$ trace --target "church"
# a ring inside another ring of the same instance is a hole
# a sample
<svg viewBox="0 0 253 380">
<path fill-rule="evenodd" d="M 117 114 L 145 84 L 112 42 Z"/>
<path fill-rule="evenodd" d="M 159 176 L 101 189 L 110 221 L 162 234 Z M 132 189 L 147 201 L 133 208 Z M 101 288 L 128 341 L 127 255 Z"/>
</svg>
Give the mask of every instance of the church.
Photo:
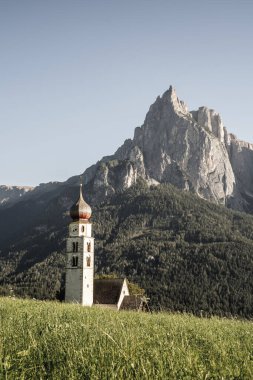
<svg viewBox="0 0 253 380">
<path fill-rule="evenodd" d="M 92 226 L 90 219 L 92 212 L 91 207 L 87 204 L 83 198 L 81 183 L 79 199 L 70 209 L 70 214 L 72 221 L 69 225 L 69 229 L 66 247 L 67 260 L 66 269 L 65 296 L 65 302 L 77 303 L 83 306 L 91 306 L 93 305 L 112 308 L 117 310 L 124 309 L 130 309 L 141 310 L 143 301 L 140 296 L 130 296 L 126 278 L 100 279 L 94 279 L 94 239 L 92 236 Z"/>
</svg>

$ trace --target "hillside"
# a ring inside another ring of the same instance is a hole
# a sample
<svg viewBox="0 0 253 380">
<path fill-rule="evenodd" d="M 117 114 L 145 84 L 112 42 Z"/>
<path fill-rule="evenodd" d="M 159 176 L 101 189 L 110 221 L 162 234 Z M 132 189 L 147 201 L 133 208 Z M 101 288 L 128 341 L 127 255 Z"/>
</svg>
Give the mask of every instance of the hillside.
<svg viewBox="0 0 253 380">
<path fill-rule="evenodd" d="M 0 378 L 13 380 L 20 379 L 62 380 L 77 379 L 108 379 L 112 380 L 131 379 L 151 379 L 164 380 L 193 379 L 197 380 L 226 379 L 249 380 L 253 378 L 252 350 L 253 338 L 253 326 L 251 322 L 215 318 L 207 319 L 184 314 L 168 314 L 164 313 L 152 314 L 129 312 L 118 312 L 96 308 L 86 308 L 75 305 L 64 305 L 51 302 L 22 301 L 1 298 L 0 303 L 0 332 L 3 344 L 0 354 Z"/>
<path fill-rule="evenodd" d="M 147 294 L 151 299 L 151 306 L 155 309 L 175 310 L 206 314 L 253 316 L 253 217 L 207 202 L 188 192 L 181 191 L 170 185 L 161 185 L 149 188 L 143 181 L 139 181 L 136 185 L 125 191 L 108 198 L 106 202 L 93 207 L 93 229 L 96 240 L 95 247 L 96 273 L 115 273 L 121 276 L 125 275 L 132 281 L 145 288 Z M 0 283 L 2 295 L 9 293 L 9 284 L 16 294 L 27 295 L 38 298 L 53 298 L 63 293 L 60 289 L 63 279 L 65 239 L 67 235 L 67 226 L 70 220 L 66 212 L 77 196 L 77 187 L 63 189 L 60 195 L 47 201 L 48 206 L 44 208 L 43 200 L 34 202 L 32 206 L 30 202 L 19 202 L 19 212 L 24 218 L 15 220 L 16 207 L 8 210 L 9 219 L 0 219 L 0 226 L 7 234 L 1 236 Z M 17 239 L 14 243 L 8 231 L 12 225 Z M 37 218 L 34 224 L 33 214 Z M 85 194 L 90 191 L 86 187 Z"/>
<path fill-rule="evenodd" d="M 11 203 L 17 201 L 19 201 L 22 196 L 29 192 L 33 190 L 33 187 L 29 186 L 12 186 L 0 185 L 0 207 L 6 204 L 7 203 Z"/>
</svg>

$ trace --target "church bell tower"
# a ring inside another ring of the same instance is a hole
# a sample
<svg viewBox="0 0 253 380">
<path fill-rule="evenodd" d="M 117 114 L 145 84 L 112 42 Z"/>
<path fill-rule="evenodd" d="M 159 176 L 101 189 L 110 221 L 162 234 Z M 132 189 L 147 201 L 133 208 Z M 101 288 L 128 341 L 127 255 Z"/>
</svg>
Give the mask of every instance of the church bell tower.
<svg viewBox="0 0 253 380">
<path fill-rule="evenodd" d="M 69 226 L 69 231 L 66 248 L 67 256 L 66 274 L 65 293 L 65 301 L 67 302 L 78 303 L 84 306 L 92 306 L 93 302 L 94 265 L 94 239 L 92 236 L 92 225 L 89 221 L 91 214 L 91 207 L 84 201 L 82 193 L 82 185 L 80 185 L 80 195 L 78 201 L 70 208 L 70 214 L 72 221 Z"/>
</svg>

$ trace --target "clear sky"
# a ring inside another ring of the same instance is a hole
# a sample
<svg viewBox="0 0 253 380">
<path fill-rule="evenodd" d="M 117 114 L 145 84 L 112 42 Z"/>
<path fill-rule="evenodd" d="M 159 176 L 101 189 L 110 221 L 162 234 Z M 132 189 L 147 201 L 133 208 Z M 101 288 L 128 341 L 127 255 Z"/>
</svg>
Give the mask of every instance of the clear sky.
<svg viewBox="0 0 253 380">
<path fill-rule="evenodd" d="M 235 133 L 239 138 L 252 142 L 253 62 L 253 1 L 213 0 L 208 1 L 134 0 L 0 0 L 0 121 L 1 141 L 0 158 L 1 162 L 0 184 L 36 185 L 43 182 L 61 181 L 80 173 L 103 156 L 111 154 L 128 138 L 132 138 L 135 127 L 142 124 L 150 104 L 172 84 L 176 88 L 177 94 L 192 109 L 205 105 L 218 111 L 229 131 Z"/>
</svg>

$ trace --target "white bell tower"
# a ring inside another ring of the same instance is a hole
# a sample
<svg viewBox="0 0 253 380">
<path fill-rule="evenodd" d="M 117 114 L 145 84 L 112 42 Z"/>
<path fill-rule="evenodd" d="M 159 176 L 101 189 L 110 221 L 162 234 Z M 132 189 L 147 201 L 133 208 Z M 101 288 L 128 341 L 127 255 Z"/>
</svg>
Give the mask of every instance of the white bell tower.
<svg viewBox="0 0 253 380">
<path fill-rule="evenodd" d="M 70 208 L 70 215 L 73 220 L 69 226 L 69 231 L 66 248 L 67 254 L 66 276 L 65 289 L 65 301 L 67 302 L 78 303 L 84 306 L 92 306 L 93 302 L 94 265 L 94 239 L 92 236 L 92 225 L 89 221 L 91 214 L 91 207 L 84 201 L 82 193 L 82 185 L 80 185 L 80 195 L 78 201 Z"/>
</svg>

